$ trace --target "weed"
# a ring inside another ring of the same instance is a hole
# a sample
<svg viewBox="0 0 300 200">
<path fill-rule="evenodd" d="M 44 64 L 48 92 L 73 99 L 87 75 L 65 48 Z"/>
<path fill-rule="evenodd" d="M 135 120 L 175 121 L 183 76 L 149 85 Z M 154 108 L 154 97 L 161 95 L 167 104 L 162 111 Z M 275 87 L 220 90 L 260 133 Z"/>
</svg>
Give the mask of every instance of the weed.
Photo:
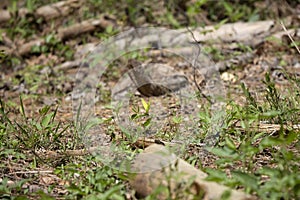
<svg viewBox="0 0 300 200">
<path fill-rule="evenodd" d="M 72 163 L 60 167 L 56 169 L 55 173 L 68 182 L 67 190 L 69 191 L 69 198 L 99 199 L 124 199 L 124 186 L 121 180 L 116 178 L 117 174 L 113 169 L 108 166 L 95 166 L 95 157 L 88 156 L 85 160 L 85 162 L 77 163 L 72 164 Z"/>
<path fill-rule="evenodd" d="M 266 89 L 265 99 L 266 99 L 265 105 L 260 105 L 243 84 L 242 88 L 247 101 L 246 106 L 242 107 L 233 103 L 231 105 L 231 110 L 227 116 L 227 124 L 234 120 L 239 120 L 245 132 L 228 129 L 222 139 L 219 143 L 219 147 L 214 148 L 210 151 L 219 157 L 216 163 L 219 169 L 216 170 L 206 169 L 209 174 L 208 180 L 217 181 L 232 186 L 242 185 L 248 193 L 256 193 L 261 199 L 295 199 L 299 194 L 298 190 L 300 178 L 298 172 L 298 164 L 300 153 L 295 149 L 299 149 L 299 142 L 300 132 L 291 128 L 283 128 L 284 124 L 293 121 L 295 112 L 299 112 L 299 110 L 291 107 L 293 101 L 295 101 L 293 96 L 282 97 L 271 80 L 269 74 L 266 74 L 264 82 Z M 263 120 L 269 120 L 270 122 L 277 123 L 281 126 L 277 134 L 271 135 L 263 131 L 259 131 L 252 126 L 259 123 Z M 235 164 L 235 170 L 230 170 L 230 179 L 223 169 L 232 169 Z M 262 160 L 270 160 L 260 166 L 259 164 Z"/>
<path fill-rule="evenodd" d="M 143 121 L 141 125 L 145 128 L 149 126 L 152 118 L 151 118 L 149 114 L 150 106 L 150 102 L 146 102 L 143 98 L 141 101 L 142 102 L 143 110 L 141 113 L 140 110 L 139 106 L 134 106 L 132 107 L 132 111 L 135 113 L 130 116 L 131 120 L 135 120 L 142 119 Z"/>
<path fill-rule="evenodd" d="M 17 120 L 11 121 L 8 116 L 8 111 L 5 110 L 5 105 L 3 101 L 1 101 L 1 119 L 4 121 L 1 127 L 2 143 L 3 147 L 22 150 L 23 151 L 29 150 L 34 153 L 43 150 L 47 150 L 66 149 L 65 143 L 61 140 L 66 131 L 71 126 L 62 127 L 62 124 L 55 121 L 56 116 L 58 107 L 53 111 L 50 111 L 50 106 L 45 106 L 39 110 L 39 117 L 35 119 L 30 119 L 26 114 L 22 98 L 20 96 L 20 113 L 23 119 L 16 121 Z"/>
</svg>

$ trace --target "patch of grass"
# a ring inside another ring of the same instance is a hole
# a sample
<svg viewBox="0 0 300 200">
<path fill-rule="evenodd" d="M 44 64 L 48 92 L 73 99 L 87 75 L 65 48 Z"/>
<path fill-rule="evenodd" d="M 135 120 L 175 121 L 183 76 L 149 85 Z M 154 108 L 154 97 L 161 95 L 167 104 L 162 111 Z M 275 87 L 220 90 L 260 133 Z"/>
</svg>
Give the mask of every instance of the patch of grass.
<svg viewBox="0 0 300 200">
<path fill-rule="evenodd" d="M 233 126 L 232 128 L 228 127 L 224 133 L 217 147 L 211 149 L 211 152 L 221 158 L 216 161 L 217 170 L 205 169 L 209 174 L 208 180 L 220 182 L 232 187 L 243 187 L 246 192 L 254 194 L 263 199 L 297 199 L 299 195 L 300 177 L 299 173 L 300 147 L 299 141 L 300 137 L 300 130 L 291 126 L 299 123 L 299 111 L 298 107 L 299 97 L 294 92 L 293 96 L 282 96 L 277 90 L 274 83 L 267 74 L 264 81 L 265 87 L 265 98 L 266 100 L 264 105 L 259 104 L 256 100 L 243 85 L 242 87 L 247 101 L 247 105 L 242 107 L 233 103 L 230 110 L 228 110 L 227 123 L 231 121 L 239 121 L 243 131 L 240 130 Z M 277 123 L 280 127 L 276 132 L 268 132 L 257 129 L 255 125 L 262 121 L 267 121 L 272 124 Z M 225 172 L 225 169 L 229 170 L 229 174 Z"/>
<path fill-rule="evenodd" d="M 20 98 L 20 104 L 19 111 L 22 119 L 15 120 L 11 120 L 9 110 L 3 101 L 0 101 L 0 157 L 2 161 L 0 165 L 0 198 L 16 198 L 27 199 L 32 198 L 53 199 L 50 195 L 40 190 L 36 192 L 30 192 L 25 188 L 37 181 L 38 176 L 14 180 L 10 175 L 6 175 L 5 171 L 20 172 L 17 166 L 21 163 L 27 163 L 21 169 L 27 177 L 30 173 L 26 175 L 26 170 L 39 170 L 39 168 L 45 168 L 54 167 L 54 174 L 61 178 L 66 183 L 63 189 L 67 191 L 64 196 L 72 199 L 76 198 L 85 199 L 125 199 L 124 195 L 126 186 L 120 178 L 117 178 L 119 172 L 116 171 L 107 166 L 103 166 L 95 157 L 91 156 L 75 158 L 67 157 L 64 161 L 59 158 L 46 159 L 41 152 L 58 151 L 63 151 L 69 149 L 76 149 L 80 139 L 75 132 L 70 135 L 66 133 L 73 129 L 69 126 L 64 126 L 55 120 L 58 108 L 53 110 L 48 105 L 39 110 L 39 117 L 35 118 L 30 118 L 26 113 L 22 98 Z M 52 192 L 58 185 L 47 185 L 48 192 Z"/>
<path fill-rule="evenodd" d="M 29 150 L 34 153 L 41 150 L 54 150 L 61 149 L 65 150 L 66 148 L 65 144 L 62 139 L 67 129 L 69 129 L 69 126 L 62 127 L 62 124 L 55 121 L 56 116 L 58 107 L 53 111 L 50 110 L 51 106 L 46 106 L 40 109 L 39 110 L 39 117 L 33 118 L 28 117 L 25 110 L 22 98 L 20 96 L 20 104 L 19 111 L 22 118 L 20 119 L 15 119 L 12 121 L 8 116 L 9 112 L 5 110 L 5 105 L 3 101 L 1 101 L 1 110 L 2 127 L 2 133 L 1 144 L 5 147 L 11 149 L 19 149 L 23 151 Z M 68 148 L 75 148 L 75 146 L 72 146 Z"/>
<path fill-rule="evenodd" d="M 97 165 L 95 161 L 95 157 L 89 156 L 77 163 L 70 163 L 64 166 L 59 167 L 55 170 L 55 174 L 56 174 L 64 180 L 65 180 L 67 184 L 66 188 L 69 193 L 68 198 L 74 199 L 119 199 L 121 200 L 126 198 L 124 197 L 125 191 L 125 187 L 126 187 L 121 179 L 117 178 L 118 172 L 107 166 Z"/>
<path fill-rule="evenodd" d="M 65 126 L 61 123 L 55 120 L 58 108 L 52 110 L 48 105 L 39 110 L 39 116 L 34 118 L 29 117 L 26 113 L 22 98 L 20 96 L 19 109 L 19 116 L 22 118 L 14 117 L 10 112 L 9 107 L 0 99 L 0 156 L 2 161 L 0 167 L 0 197 L 3 198 L 6 196 L 15 197 L 26 199 L 31 196 L 36 198 L 42 195 L 46 196 L 42 193 L 28 192 L 27 187 L 35 182 L 38 177 L 26 173 L 26 171 L 35 170 L 39 171 L 39 168 L 48 168 L 62 162 L 59 159 L 54 162 L 46 158 L 44 152 L 54 151 L 58 150 L 63 151 L 67 149 L 75 149 L 79 139 L 75 132 L 71 136 L 66 133 L 71 130 L 70 126 Z M 21 170 L 21 176 L 17 175 Z M 25 176 L 21 177 L 23 173 Z"/>
</svg>

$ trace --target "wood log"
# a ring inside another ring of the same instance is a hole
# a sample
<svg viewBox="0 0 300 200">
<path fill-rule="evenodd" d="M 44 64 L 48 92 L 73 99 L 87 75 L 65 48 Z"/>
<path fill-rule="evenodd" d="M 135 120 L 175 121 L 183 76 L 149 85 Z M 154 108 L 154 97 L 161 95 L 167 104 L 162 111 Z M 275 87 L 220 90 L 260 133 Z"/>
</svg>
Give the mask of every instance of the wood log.
<svg viewBox="0 0 300 200">
<path fill-rule="evenodd" d="M 62 28 L 58 30 L 58 34 L 55 35 L 55 37 L 58 41 L 62 41 L 72 37 L 74 37 L 87 32 L 91 32 L 96 30 L 97 29 L 104 29 L 109 26 L 114 26 L 114 24 L 110 20 L 103 16 L 102 16 L 98 18 L 100 19 L 94 19 L 85 21 L 78 24 L 76 24 L 66 28 Z M 22 45 L 17 45 L 20 47 L 17 47 L 13 48 L 8 51 L 6 51 L 6 54 L 10 55 L 14 55 L 23 56 L 29 54 L 34 46 L 38 46 L 39 47 L 45 44 L 46 42 L 44 39 L 40 38 L 37 39 L 29 42 Z"/>
<path fill-rule="evenodd" d="M 73 9 L 78 9 L 81 5 L 81 1 L 79 0 L 65 0 L 67 1 L 62 1 L 37 8 L 33 13 L 33 15 L 37 18 L 42 18 L 47 21 L 51 19 L 66 16 L 73 12 L 75 10 Z M 0 10 L 0 24 L 3 23 L 7 22 L 14 17 L 12 13 L 11 13 L 7 10 Z M 25 8 L 21 8 L 20 10 L 19 8 L 17 15 L 21 18 L 26 17 L 26 15 L 30 12 L 29 10 Z"/>
</svg>

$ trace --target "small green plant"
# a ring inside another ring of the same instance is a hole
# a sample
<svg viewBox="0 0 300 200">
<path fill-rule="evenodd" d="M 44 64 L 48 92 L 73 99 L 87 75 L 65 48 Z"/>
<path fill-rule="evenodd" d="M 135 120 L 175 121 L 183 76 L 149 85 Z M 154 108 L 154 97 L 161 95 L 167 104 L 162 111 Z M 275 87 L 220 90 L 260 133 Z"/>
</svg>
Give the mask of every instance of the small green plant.
<svg viewBox="0 0 300 200">
<path fill-rule="evenodd" d="M 55 53 L 61 55 L 67 59 L 68 60 L 72 59 L 73 57 L 74 52 L 71 48 L 71 47 L 65 44 L 64 44 L 59 40 L 58 40 L 54 34 L 49 34 L 44 37 L 44 39 L 45 43 L 42 45 L 33 46 L 31 50 L 32 53 Z"/>
<path fill-rule="evenodd" d="M 152 119 L 150 115 L 149 114 L 150 106 L 150 102 L 146 102 L 142 97 L 141 102 L 143 107 L 143 111 L 141 111 L 139 106 L 133 106 L 132 109 L 133 113 L 130 118 L 133 120 L 137 121 L 138 120 L 142 120 L 142 124 L 141 122 L 142 127 L 146 128 L 151 125 L 150 124 Z"/>
<path fill-rule="evenodd" d="M 267 73 L 263 82 L 265 84 L 266 88 L 266 94 L 265 98 L 268 104 L 269 113 L 273 114 L 272 122 L 282 124 L 286 124 L 289 122 L 293 124 L 299 122 L 298 118 L 300 109 L 299 109 L 297 101 L 300 99 L 293 93 L 285 95 L 280 93 L 276 87 L 275 88 L 275 83 L 271 80 L 270 75 Z"/>
<path fill-rule="evenodd" d="M 244 83 L 242 83 L 241 86 L 242 91 L 243 91 L 245 98 L 246 96 L 247 105 L 246 103 L 247 109 L 245 110 L 249 111 L 248 110 L 252 113 L 261 112 L 263 112 L 262 107 L 258 105 L 257 101 L 256 100 L 251 94 L 248 88 L 247 89 Z"/>
</svg>

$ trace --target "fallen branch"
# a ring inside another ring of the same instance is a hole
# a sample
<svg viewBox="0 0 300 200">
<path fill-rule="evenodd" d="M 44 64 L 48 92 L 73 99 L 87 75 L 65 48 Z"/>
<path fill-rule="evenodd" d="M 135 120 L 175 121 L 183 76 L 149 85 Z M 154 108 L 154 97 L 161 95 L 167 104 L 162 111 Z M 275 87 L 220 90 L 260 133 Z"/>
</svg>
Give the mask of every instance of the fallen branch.
<svg viewBox="0 0 300 200">
<path fill-rule="evenodd" d="M 62 28 L 58 30 L 58 34 L 54 36 L 58 41 L 62 41 L 67 39 L 68 38 L 74 37 L 84 33 L 96 31 L 94 30 L 99 29 L 104 29 L 108 27 L 109 26 L 114 26 L 114 24 L 108 19 L 104 16 L 102 16 L 98 18 L 100 19 L 93 19 L 81 22 L 82 23 L 76 24 L 66 28 Z M 22 45 L 13 45 L 18 47 L 6 49 L 6 51 L 5 51 L 7 55 L 14 55 L 23 56 L 30 53 L 33 47 L 35 46 L 39 47 L 46 44 L 46 43 L 45 39 L 40 38 L 29 42 Z M 5 50 L 3 47 L 1 49 Z"/>
<path fill-rule="evenodd" d="M 54 70 L 60 71 L 60 70 L 62 71 L 66 71 L 73 68 L 79 67 L 81 65 L 81 61 L 79 58 L 78 60 L 72 61 L 68 61 L 59 65 L 55 67 L 54 66 Z"/>
<path fill-rule="evenodd" d="M 58 30 L 58 34 L 57 36 L 59 40 L 65 40 L 68 38 L 76 37 L 77 36 L 84 33 L 96 31 L 95 30 L 98 28 L 104 29 L 110 26 L 114 26 L 114 24 L 108 19 L 104 16 L 102 16 L 98 19 L 91 19 L 71 26 L 66 28 L 61 28 Z"/>
<path fill-rule="evenodd" d="M 8 174 L 48 174 L 53 173 L 53 170 L 35 170 L 33 171 L 18 171 L 10 173 Z"/>
<path fill-rule="evenodd" d="M 66 16 L 71 13 L 76 9 L 78 9 L 81 5 L 81 4 L 80 0 L 65 0 L 67 1 L 62 1 L 48 5 L 37 8 L 33 14 L 36 18 L 42 18 L 46 21 L 47 21 L 54 18 L 62 17 Z M 3 23 L 7 22 L 13 18 L 14 16 L 7 10 L 1 10 L 0 13 L 0 24 Z M 21 18 L 24 18 L 30 12 L 27 8 L 22 8 L 15 14 Z"/>
</svg>

